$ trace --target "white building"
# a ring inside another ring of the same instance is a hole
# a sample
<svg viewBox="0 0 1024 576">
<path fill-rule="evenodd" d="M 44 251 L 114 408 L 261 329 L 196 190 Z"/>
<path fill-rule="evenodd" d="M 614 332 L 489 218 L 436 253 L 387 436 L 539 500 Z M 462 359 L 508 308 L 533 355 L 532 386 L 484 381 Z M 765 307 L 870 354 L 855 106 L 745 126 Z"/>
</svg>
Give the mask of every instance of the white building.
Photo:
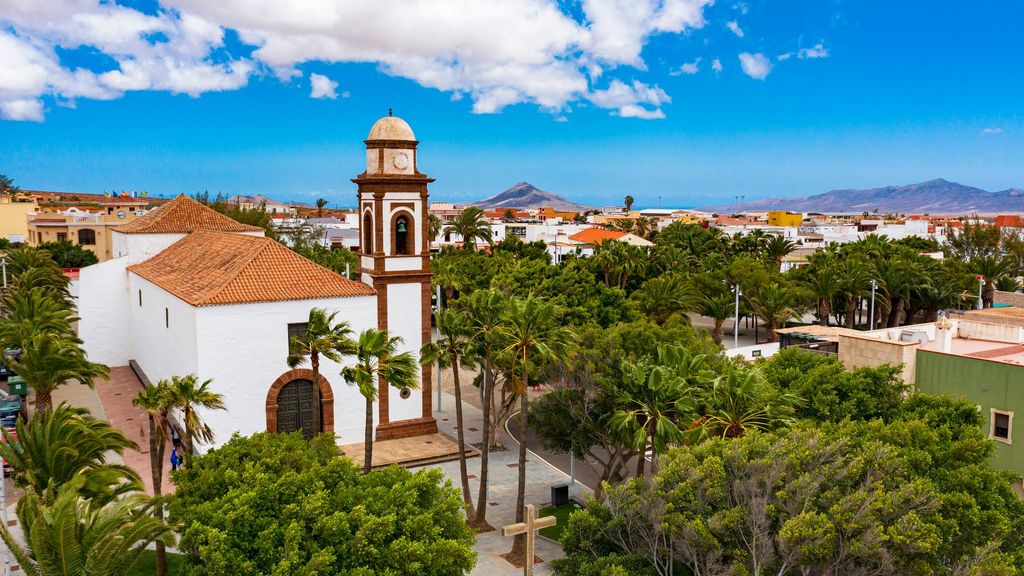
<svg viewBox="0 0 1024 576">
<path fill-rule="evenodd" d="M 367 141 L 367 170 L 356 178 L 364 227 L 360 249 L 362 282 L 352 281 L 301 257 L 276 241 L 265 238 L 261 229 L 239 223 L 183 195 L 114 232 L 114 259 L 82 269 L 79 301 L 80 335 L 91 360 L 114 366 L 131 365 L 150 382 L 190 374 L 213 381 L 213 390 L 223 395 L 227 410 L 201 414 L 215 434 L 215 446 L 228 440 L 233 432 L 248 434 L 263 431 L 335 432 L 345 441 L 360 441 L 364 424 L 364 398 L 339 375 L 343 365 L 354 360 L 346 357 L 340 365 L 321 357 L 319 382 L 313 382 L 312 371 L 304 366 L 291 371 L 286 364 L 289 336 L 302 333 L 311 307 L 333 311 L 357 333 L 372 326 L 404 338 L 404 348 L 416 353 L 430 337 L 430 289 L 429 248 L 425 240 L 427 184 L 432 180 L 417 170 L 415 137 L 405 121 L 389 116 L 376 122 Z M 418 390 L 399 391 L 381 381 L 374 419 L 376 438 L 390 438 L 437 432 L 431 409 L 430 367 L 423 367 Z"/>
</svg>

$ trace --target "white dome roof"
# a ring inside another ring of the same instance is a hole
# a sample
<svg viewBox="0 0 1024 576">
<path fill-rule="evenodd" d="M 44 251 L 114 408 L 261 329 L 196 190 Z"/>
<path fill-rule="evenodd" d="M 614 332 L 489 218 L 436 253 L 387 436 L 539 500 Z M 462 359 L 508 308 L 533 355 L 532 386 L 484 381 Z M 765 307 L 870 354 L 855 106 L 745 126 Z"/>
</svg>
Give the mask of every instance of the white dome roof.
<svg viewBox="0 0 1024 576">
<path fill-rule="evenodd" d="M 410 126 L 403 119 L 389 115 L 381 118 L 372 127 L 367 140 L 392 140 L 415 141 L 416 139 Z"/>
</svg>

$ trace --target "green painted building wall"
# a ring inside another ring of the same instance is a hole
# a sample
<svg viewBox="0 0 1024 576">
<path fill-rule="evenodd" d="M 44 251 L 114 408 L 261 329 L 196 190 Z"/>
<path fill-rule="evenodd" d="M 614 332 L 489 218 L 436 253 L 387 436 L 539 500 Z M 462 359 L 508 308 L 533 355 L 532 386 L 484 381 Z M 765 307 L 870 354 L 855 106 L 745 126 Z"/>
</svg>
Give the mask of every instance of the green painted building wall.
<svg viewBox="0 0 1024 576">
<path fill-rule="evenodd" d="M 936 395 L 948 395 L 958 398 L 962 397 L 971 403 L 980 405 L 984 432 L 988 436 L 990 429 L 991 409 L 1013 412 L 1014 416 L 1011 426 L 1011 445 L 997 440 L 993 464 L 998 468 L 1024 475 L 1024 366 L 1015 365 L 988 360 L 917 350 L 916 387 L 923 392 Z"/>
</svg>

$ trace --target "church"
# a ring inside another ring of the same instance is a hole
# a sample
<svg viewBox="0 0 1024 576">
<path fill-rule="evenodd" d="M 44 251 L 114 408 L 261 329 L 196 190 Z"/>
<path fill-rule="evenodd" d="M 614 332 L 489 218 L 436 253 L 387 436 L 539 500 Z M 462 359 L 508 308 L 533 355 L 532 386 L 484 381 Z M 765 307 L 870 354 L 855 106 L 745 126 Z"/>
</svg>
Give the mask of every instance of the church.
<svg viewBox="0 0 1024 576">
<path fill-rule="evenodd" d="M 241 224 L 184 195 L 112 231 L 112 259 L 81 269 L 78 304 L 80 337 L 91 360 L 113 366 L 131 366 L 144 383 L 195 373 L 201 380 L 212 379 L 212 389 L 222 395 L 227 409 L 201 414 L 215 434 L 214 446 L 225 443 L 235 431 L 245 435 L 263 431 L 327 432 L 338 434 L 342 443 L 361 441 L 365 423 L 364 401 L 357 388 L 346 383 L 339 372 L 355 358 L 343 358 L 339 364 L 322 357 L 318 382 L 306 364 L 290 370 L 286 362 L 290 336 L 303 334 L 310 308 L 323 308 L 349 323 L 354 335 L 367 328 L 383 329 L 403 339 L 403 348 L 416 354 L 431 337 L 431 280 L 427 218 L 428 184 L 433 180 L 418 170 L 417 140 L 407 122 L 390 114 L 375 122 L 366 140 L 366 170 L 355 178 L 360 219 L 360 280 L 351 280 L 307 260 L 263 234 L 263 229 Z M 419 389 L 400 391 L 380 382 L 374 425 L 376 439 L 397 438 L 437 432 L 431 404 L 431 366 L 422 366 Z"/>
</svg>

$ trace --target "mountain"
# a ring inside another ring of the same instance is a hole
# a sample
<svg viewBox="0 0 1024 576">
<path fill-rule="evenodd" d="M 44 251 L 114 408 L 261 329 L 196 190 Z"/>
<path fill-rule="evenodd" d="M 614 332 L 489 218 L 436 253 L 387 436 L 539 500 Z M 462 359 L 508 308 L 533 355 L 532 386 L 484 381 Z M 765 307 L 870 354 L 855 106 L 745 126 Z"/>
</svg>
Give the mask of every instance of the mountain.
<svg viewBox="0 0 1024 576">
<path fill-rule="evenodd" d="M 545 207 L 551 207 L 557 210 L 572 211 L 583 211 L 592 209 L 592 207 L 574 203 L 556 194 L 541 190 L 526 182 L 521 182 L 496 195 L 479 201 L 466 203 L 487 210 L 510 208 L 518 208 L 523 209 Z"/>
<path fill-rule="evenodd" d="M 850 189 L 836 190 L 811 196 L 776 198 L 744 202 L 741 207 L 742 211 L 786 210 L 801 212 L 845 212 L 850 213 L 875 212 L 928 213 L 933 214 L 948 213 L 952 214 L 979 213 L 1024 212 L 1024 189 L 1014 188 L 997 192 L 991 192 L 949 181 L 940 178 L 916 184 L 859 190 Z M 736 210 L 736 204 L 705 207 L 705 210 L 727 212 Z"/>
</svg>

